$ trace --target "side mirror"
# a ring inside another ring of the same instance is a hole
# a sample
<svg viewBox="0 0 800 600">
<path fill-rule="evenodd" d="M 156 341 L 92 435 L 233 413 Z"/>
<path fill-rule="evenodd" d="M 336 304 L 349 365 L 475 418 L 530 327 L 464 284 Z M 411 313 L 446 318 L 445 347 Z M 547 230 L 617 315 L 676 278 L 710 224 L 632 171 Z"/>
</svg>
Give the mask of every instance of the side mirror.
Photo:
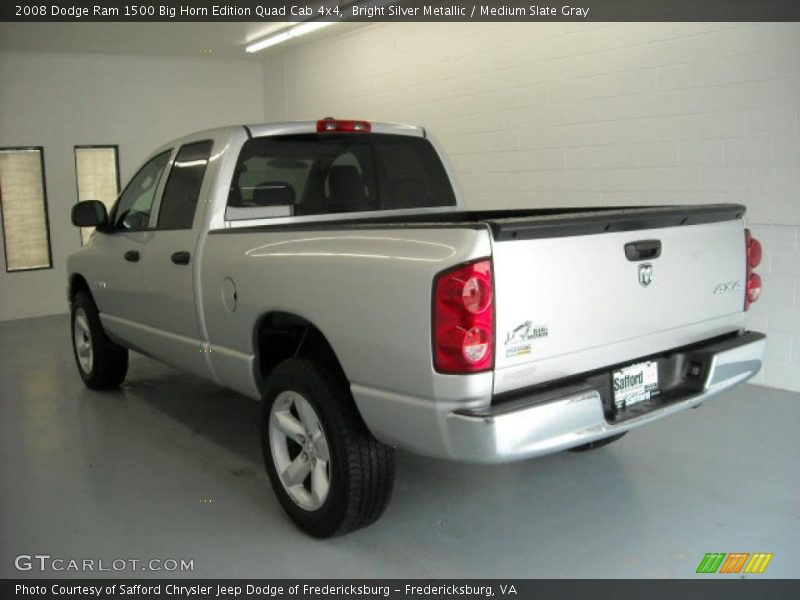
<svg viewBox="0 0 800 600">
<path fill-rule="evenodd" d="M 102 202 L 95 200 L 86 200 L 73 205 L 71 213 L 71 220 L 73 225 L 79 227 L 94 227 L 101 231 L 108 228 L 109 223 L 107 211 L 105 206 Z"/>
</svg>

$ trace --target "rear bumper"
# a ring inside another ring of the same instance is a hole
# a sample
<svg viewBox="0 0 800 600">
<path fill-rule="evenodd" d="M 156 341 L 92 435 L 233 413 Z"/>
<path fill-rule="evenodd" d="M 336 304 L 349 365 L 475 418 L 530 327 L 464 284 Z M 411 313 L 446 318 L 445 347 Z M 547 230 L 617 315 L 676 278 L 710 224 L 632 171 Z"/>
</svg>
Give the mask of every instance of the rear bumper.
<svg viewBox="0 0 800 600">
<path fill-rule="evenodd" d="M 447 456 L 456 460 L 481 463 L 498 463 L 543 455 L 605 438 L 638 427 L 686 409 L 695 407 L 731 388 L 744 383 L 761 369 L 765 347 L 765 335 L 755 332 L 748 332 L 738 336 L 691 349 L 692 356 L 702 357 L 708 366 L 698 390 L 684 397 L 678 397 L 648 412 L 617 422 L 607 420 L 600 389 L 587 382 L 576 383 L 519 398 L 507 403 L 476 410 L 457 410 L 449 413 L 440 425 Z"/>
</svg>

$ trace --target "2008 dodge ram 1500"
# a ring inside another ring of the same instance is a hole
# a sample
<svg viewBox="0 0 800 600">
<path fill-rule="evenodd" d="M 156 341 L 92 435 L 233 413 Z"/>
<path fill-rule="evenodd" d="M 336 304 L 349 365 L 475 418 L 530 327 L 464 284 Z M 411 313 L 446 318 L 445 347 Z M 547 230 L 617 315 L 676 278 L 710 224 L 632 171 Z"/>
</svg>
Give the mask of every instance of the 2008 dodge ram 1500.
<svg viewBox="0 0 800 600">
<path fill-rule="evenodd" d="M 340 534 L 372 523 L 383 512 L 392 490 L 394 446 L 441 458 L 488 463 L 521 459 L 572 448 L 589 449 L 617 439 L 630 429 L 697 405 L 752 377 L 761 368 L 766 336 L 745 330 L 745 310 L 759 296 L 761 247 L 743 226 L 744 207 L 738 205 L 466 211 L 451 170 L 421 127 L 325 119 L 311 122 L 232 127 L 193 134 L 163 146 L 136 173 L 109 214 L 99 201 L 80 202 L 73 208 L 73 224 L 97 229 L 88 244 L 68 258 L 72 337 L 79 374 L 90 388 L 117 387 L 125 377 L 131 348 L 263 401 L 262 442 L 266 468 L 281 506 L 302 529 L 318 537 Z"/>
</svg>

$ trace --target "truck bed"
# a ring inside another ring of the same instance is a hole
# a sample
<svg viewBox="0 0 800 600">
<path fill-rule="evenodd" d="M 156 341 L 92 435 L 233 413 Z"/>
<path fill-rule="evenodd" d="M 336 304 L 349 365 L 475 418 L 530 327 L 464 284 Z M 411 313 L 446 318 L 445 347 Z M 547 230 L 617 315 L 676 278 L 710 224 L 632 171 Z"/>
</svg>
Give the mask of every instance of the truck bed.
<svg viewBox="0 0 800 600">
<path fill-rule="evenodd" d="M 250 226 L 218 230 L 213 233 L 239 233 L 322 231 L 329 232 L 438 229 L 472 229 L 490 231 L 494 274 L 496 335 L 493 393 L 500 394 L 608 365 L 631 360 L 737 331 L 743 323 L 742 301 L 744 272 L 742 222 L 746 207 L 735 204 L 712 204 L 708 205 L 556 208 L 486 211 L 466 211 L 355 218 L 332 221 Z M 629 246 L 657 244 L 658 254 L 628 256 Z M 641 282 L 642 267 L 652 272 L 652 281 Z"/>
</svg>

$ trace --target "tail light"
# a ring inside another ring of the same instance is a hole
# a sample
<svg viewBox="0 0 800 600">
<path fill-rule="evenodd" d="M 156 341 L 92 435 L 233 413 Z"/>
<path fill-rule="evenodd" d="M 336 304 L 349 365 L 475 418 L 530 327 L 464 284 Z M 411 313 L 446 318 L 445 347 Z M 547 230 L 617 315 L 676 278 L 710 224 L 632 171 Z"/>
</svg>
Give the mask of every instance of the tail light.
<svg viewBox="0 0 800 600">
<path fill-rule="evenodd" d="M 433 297 L 433 354 L 435 370 L 444 373 L 471 373 L 492 369 L 494 361 L 494 310 L 491 260 L 481 259 L 444 272 L 438 275 L 434 282 Z"/>
<path fill-rule="evenodd" d="M 745 289 L 744 310 L 748 310 L 751 303 L 757 301 L 761 293 L 762 284 L 761 277 L 753 271 L 760 263 L 762 259 L 762 247 L 759 241 L 753 237 L 749 229 L 745 229 L 746 269 L 746 282 Z"/>
<path fill-rule="evenodd" d="M 331 118 L 326 118 L 317 121 L 316 127 L 318 133 L 352 132 L 359 133 L 367 133 L 371 132 L 371 123 L 367 121 L 357 120 L 339 120 Z"/>
</svg>

